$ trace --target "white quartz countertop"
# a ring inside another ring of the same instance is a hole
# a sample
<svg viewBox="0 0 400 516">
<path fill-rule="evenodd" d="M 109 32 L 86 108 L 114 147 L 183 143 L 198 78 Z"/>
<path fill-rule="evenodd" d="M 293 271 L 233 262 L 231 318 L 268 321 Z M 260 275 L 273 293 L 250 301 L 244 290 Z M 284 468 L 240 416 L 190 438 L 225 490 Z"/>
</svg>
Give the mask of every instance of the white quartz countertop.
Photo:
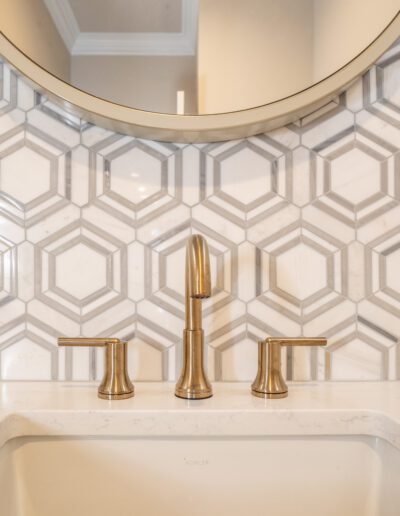
<svg viewBox="0 0 400 516">
<path fill-rule="evenodd" d="M 214 397 L 205 400 L 189 401 L 176 398 L 173 394 L 174 383 L 135 383 L 135 398 L 116 401 L 101 400 L 97 396 L 97 384 L 92 383 L 20 382 L 0 382 L 0 445 L 11 438 L 24 435 L 86 435 L 147 437 L 152 436 L 234 436 L 309 435 L 370 435 L 383 438 L 400 448 L 400 382 L 335 382 L 289 383 L 289 395 L 286 399 L 266 400 L 250 395 L 250 385 L 245 383 L 214 383 Z"/>
</svg>

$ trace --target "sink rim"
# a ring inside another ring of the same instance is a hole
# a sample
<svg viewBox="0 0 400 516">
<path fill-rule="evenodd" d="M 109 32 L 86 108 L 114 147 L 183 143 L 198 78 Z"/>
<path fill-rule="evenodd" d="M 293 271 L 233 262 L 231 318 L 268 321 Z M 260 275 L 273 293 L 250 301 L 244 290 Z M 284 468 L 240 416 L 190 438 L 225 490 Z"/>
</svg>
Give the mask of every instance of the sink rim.
<svg viewBox="0 0 400 516">
<path fill-rule="evenodd" d="M 249 395 L 250 383 L 232 384 L 214 383 L 215 394 L 212 399 L 200 401 L 184 401 L 174 397 L 170 382 L 137 383 L 137 397 L 122 401 L 106 401 L 97 399 L 95 383 L 58 382 L 0 382 L 0 447 L 13 437 L 34 436 L 157 436 L 225 436 L 260 437 L 264 436 L 363 435 L 381 438 L 400 450 L 400 382 L 328 382 L 292 383 L 289 387 L 289 397 L 281 400 L 265 400 Z"/>
</svg>

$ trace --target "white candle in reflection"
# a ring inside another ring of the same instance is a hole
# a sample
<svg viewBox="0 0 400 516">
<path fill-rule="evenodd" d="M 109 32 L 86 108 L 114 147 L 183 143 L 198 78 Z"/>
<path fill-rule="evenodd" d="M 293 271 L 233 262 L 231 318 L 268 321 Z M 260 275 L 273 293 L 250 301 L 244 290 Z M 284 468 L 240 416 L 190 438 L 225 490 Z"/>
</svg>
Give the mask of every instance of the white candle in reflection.
<svg viewBox="0 0 400 516">
<path fill-rule="evenodd" d="M 177 114 L 179 115 L 183 115 L 184 113 L 184 102 L 185 92 L 183 91 L 177 91 Z"/>
</svg>

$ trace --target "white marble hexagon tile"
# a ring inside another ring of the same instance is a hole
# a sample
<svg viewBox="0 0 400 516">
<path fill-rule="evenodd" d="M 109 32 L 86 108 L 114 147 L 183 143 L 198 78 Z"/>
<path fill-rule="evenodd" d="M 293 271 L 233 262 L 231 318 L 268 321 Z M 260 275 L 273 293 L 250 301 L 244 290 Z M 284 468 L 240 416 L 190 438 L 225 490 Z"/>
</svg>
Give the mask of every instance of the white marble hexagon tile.
<svg viewBox="0 0 400 516">
<path fill-rule="evenodd" d="M 134 380 L 175 380 L 180 363 L 180 347 L 184 313 L 184 247 L 187 236 L 195 231 L 206 236 L 212 257 L 213 296 L 203 304 L 210 378 L 223 381 L 252 380 L 256 369 L 257 339 L 272 335 L 329 337 L 328 349 L 289 349 L 284 361 L 288 379 L 315 380 L 371 380 L 400 378 L 399 334 L 400 325 L 400 44 L 396 45 L 344 95 L 296 124 L 243 140 L 203 145 L 169 144 L 140 140 L 100 129 L 63 112 L 33 90 L 5 64 L 0 65 L 0 369 L 1 379 L 60 379 L 77 380 L 99 378 L 102 373 L 102 352 L 94 350 L 57 350 L 56 336 L 115 336 L 130 339 L 130 369 Z"/>
</svg>

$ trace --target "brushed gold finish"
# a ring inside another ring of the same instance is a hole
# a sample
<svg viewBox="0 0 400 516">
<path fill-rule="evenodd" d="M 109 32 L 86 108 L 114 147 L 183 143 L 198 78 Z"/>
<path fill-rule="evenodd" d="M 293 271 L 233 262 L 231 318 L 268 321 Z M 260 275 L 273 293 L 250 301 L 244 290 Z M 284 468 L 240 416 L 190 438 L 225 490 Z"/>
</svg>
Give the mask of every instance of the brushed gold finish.
<svg viewBox="0 0 400 516">
<path fill-rule="evenodd" d="M 257 375 L 252 385 L 251 391 L 254 396 L 273 399 L 287 397 L 288 393 L 288 388 L 283 378 L 281 368 L 281 346 L 324 346 L 328 343 L 326 338 L 268 338 L 263 341 L 258 341 L 258 370 Z"/>
<path fill-rule="evenodd" d="M 373 42 L 358 55 L 335 73 L 308 88 L 288 97 L 260 106 L 235 112 L 209 115 L 175 115 L 144 111 L 110 102 L 80 90 L 59 79 L 38 65 L 30 58 L 0 30 L 0 56 L 9 62 L 16 70 L 27 78 L 33 86 L 65 110 L 90 122 L 110 130 L 143 138 L 166 141 L 192 143 L 221 141 L 242 138 L 269 131 L 298 120 L 320 108 L 344 91 L 382 55 L 399 38 L 400 24 L 400 12 Z"/>
<path fill-rule="evenodd" d="M 183 332 L 183 365 L 180 377 L 176 385 L 175 396 L 186 399 L 204 399 L 212 396 L 212 388 L 204 370 L 204 333 L 202 326 L 201 299 L 211 297 L 211 282 L 209 252 L 206 240 L 201 235 L 193 235 L 187 240 L 186 253 L 185 290 L 185 328 Z"/>
<path fill-rule="evenodd" d="M 129 377 L 127 369 L 127 342 L 114 338 L 72 338 L 60 337 L 58 340 L 58 346 L 79 347 L 105 347 L 105 370 L 103 378 L 98 390 L 98 397 L 104 399 L 111 400 L 126 399 L 134 396 L 134 387 Z"/>
</svg>

